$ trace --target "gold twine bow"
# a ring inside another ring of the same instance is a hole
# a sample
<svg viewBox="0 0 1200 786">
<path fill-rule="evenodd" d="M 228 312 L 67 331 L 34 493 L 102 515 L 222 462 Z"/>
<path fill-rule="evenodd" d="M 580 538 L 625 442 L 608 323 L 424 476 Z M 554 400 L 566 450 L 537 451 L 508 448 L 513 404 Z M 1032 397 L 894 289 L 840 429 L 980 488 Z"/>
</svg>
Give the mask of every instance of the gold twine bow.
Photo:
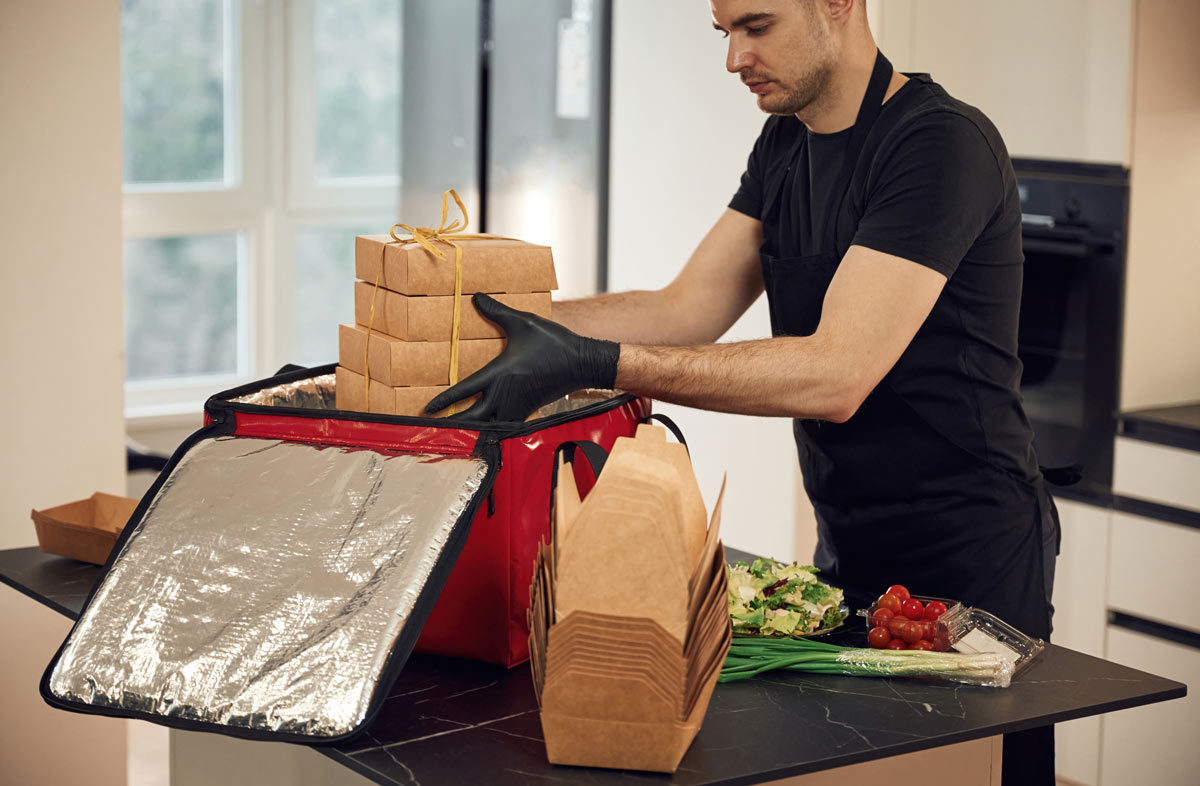
<svg viewBox="0 0 1200 786">
<path fill-rule="evenodd" d="M 458 382 L 458 356 L 461 308 L 462 282 L 462 248 L 451 239 L 475 239 L 496 237 L 491 235 L 465 233 L 469 220 L 464 204 L 453 188 L 443 193 L 442 215 L 439 228 L 415 227 L 400 223 L 393 224 L 389 233 L 393 240 L 384 244 L 381 250 L 380 261 L 371 301 L 364 352 L 364 368 L 366 408 L 370 412 L 369 389 L 370 385 L 369 362 L 369 350 L 375 312 L 377 295 L 382 280 L 387 246 L 415 242 L 436 258 L 442 260 L 446 258 L 444 252 L 433 244 L 438 241 L 455 249 L 455 284 L 454 289 L 449 380 L 451 387 Z M 461 214 L 461 222 L 457 218 L 447 226 L 449 197 L 453 199 Z M 396 234 L 397 228 L 408 231 L 409 235 L 401 237 Z M 449 406 L 449 415 L 457 412 L 457 404 Z"/>
</svg>

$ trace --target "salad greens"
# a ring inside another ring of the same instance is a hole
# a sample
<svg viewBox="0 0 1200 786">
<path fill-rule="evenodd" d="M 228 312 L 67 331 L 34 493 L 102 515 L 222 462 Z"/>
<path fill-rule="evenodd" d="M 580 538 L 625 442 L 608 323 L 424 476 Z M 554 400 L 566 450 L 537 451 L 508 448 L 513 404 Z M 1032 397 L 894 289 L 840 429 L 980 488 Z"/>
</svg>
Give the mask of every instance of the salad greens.
<svg viewBox="0 0 1200 786">
<path fill-rule="evenodd" d="M 771 559 L 760 558 L 749 564 L 741 560 L 728 569 L 729 609 L 734 634 L 772 637 L 808 635 L 837 627 L 845 618 L 842 590 L 819 581 L 816 577 L 817 569 L 810 565 L 784 564 Z"/>
</svg>

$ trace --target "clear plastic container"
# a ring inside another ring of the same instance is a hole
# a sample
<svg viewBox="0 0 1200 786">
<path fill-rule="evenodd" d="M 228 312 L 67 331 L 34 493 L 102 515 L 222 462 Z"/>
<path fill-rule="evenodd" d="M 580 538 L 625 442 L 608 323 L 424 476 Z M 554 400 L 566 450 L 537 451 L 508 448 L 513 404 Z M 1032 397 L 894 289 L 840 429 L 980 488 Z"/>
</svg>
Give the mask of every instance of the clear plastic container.
<svg viewBox="0 0 1200 786">
<path fill-rule="evenodd" d="M 970 654 L 986 652 L 993 652 L 1012 664 L 1014 674 L 1018 673 L 1034 659 L 1045 647 L 1044 641 L 1026 635 L 989 612 L 965 605 L 955 600 L 913 595 L 925 605 L 932 601 L 941 601 L 948 609 L 933 622 L 933 634 L 929 638 L 935 651 L 952 651 Z M 868 631 L 872 628 L 871 621 L 879 606 L 875 604 L 857 613 L 865 619 Z"/>
</svg>

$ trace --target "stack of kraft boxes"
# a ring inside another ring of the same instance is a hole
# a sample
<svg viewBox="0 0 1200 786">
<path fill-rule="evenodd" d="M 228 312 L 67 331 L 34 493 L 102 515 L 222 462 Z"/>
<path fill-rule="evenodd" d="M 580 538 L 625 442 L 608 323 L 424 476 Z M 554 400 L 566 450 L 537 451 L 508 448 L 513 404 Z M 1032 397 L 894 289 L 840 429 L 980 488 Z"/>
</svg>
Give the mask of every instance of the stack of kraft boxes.
<svg viewBox="0 0 1200 786">
<path fill-rule="evenodd" d="M 439 239 L 432 242 L 445 256 L 440 259 L 416 242 L 396 242 L 390 235 L 369 235 L 356 237 L 355 325 L 339 325 L 339 366 L 336 372 L 336 404 L 339 409 L 391 415 L 426 416 L 424 405 L 450 385 L 455 279 L 455 248 Z M 486 292 L 510 307 L 549 318 L 551 314 L 551 291 L 558 287 L 550 248 L 499 237 L 449 238 L 462 249 L 462 272 L 458 345 L 458 381 L 463 380 L 497 356 L 505 346 L 504 333 L 475 309 L 470 296 L 477 292 Z M 469 400 L 458 405 L 458 412 L 470 404 Z M 450 414 L 449 409 L 434 416 Z"/>
</svg>

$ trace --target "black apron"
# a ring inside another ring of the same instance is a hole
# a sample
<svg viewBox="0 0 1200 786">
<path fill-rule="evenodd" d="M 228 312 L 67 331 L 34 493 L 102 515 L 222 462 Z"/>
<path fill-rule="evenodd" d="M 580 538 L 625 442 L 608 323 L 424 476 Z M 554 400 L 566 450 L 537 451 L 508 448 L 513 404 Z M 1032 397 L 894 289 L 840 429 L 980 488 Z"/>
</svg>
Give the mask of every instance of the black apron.
<svg viewBox="0 0 1200 786">
<path fill-rule="evenodd" d="M 1032 482 L 993 465 L 959 444 L 911 406 L 893 384 L 897 370 L 893 368 L 844 424 L 802 418 L 793 423 L 805 488 L 814 504 L 818 525 L 817 565 L 832 583 L 881 593 L 891 583 L 903 583 L 916 593 L 950 597 L 990 611 L 1030 635 L 1048 639 L 1050 620 L 1043 570 L 1042 512 L 1053 509 L 1039 477 Z M 892 78 L 892 65 L 879 54 L 849 142 L 844 163 L 834 190 L 835 203 L 816 245 L 822 253 L 799 255 L 801 248 L 771 247 L 773 237 L 784 247 L 792 233 L 774 231 L 786 217 L 780 204 L 787 177 L 777 178 L 764 196 L 762 270 L 774 335 L 808 336 L 816 331 L 827 289 L 851 241 L 855 219 L 848 208 L 850 184 Z M 928 336 L 908 347 L 907 352 L 959 352 L 952 339 Z M 802 128 L 792 156 L 793 167 L 807 138 Z M 955 395 L 971 396 L 970 380 L 963 378 Z M 852 230 L 839 236 L 839 223 Z"/>
</svg>

